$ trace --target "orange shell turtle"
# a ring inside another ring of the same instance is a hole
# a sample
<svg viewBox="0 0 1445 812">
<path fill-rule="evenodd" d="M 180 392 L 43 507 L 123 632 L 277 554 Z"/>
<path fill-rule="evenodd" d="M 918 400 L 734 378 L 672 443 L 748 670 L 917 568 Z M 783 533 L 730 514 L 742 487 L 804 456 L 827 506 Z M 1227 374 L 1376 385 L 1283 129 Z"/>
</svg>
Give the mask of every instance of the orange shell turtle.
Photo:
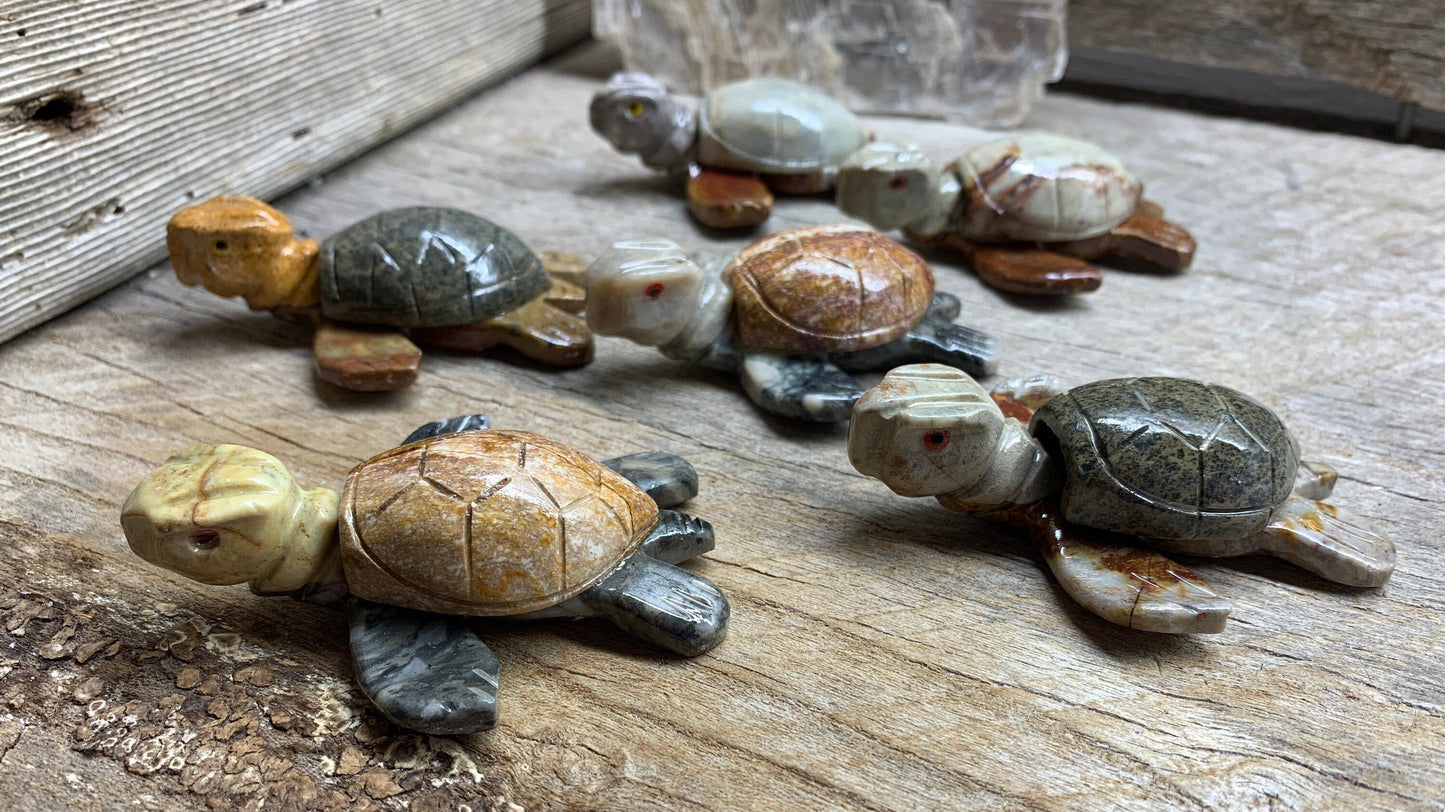
<svg viewBox="0 0 1445 812">
<path fill-rule="evenodd" d="M 357 466 L 348 478 L 342 498 L 340 525 L 342 560 L 351 592 L 359 597 L 418 610 L 448 614 L 493 616 L 522 614 L 555 606 L 592 586 L 637 548 L 658 524 L 658 505 L 644 491 L 612 470 L 555 441 L 529 432 L 490 430 L 448 434 L 389 450 Z"/>
<path fill-rule="evenodd" d="M 739 253 L 724 270 L 724 277 L 734 290 L 737 337 L 740 347 L 802 353 L 821 352 L 850 352 L 884 345 L 905 336 L 927 313 L 935 290 L 932 271 L 920 256 L 877 232 L 841 224 L 792 229 L 760 239 Z"/>
</svg>

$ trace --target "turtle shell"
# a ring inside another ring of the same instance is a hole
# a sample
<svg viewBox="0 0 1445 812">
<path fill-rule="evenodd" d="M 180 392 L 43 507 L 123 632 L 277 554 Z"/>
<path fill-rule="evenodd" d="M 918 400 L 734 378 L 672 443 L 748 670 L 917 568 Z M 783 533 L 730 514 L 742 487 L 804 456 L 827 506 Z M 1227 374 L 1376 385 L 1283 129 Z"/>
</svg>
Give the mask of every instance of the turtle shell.
<svg viewBox="0 0 1445 812">
<path fill-rule="evenodd" d="M 878 232 L 844 224 L 788 229 L 758 240 L 738 254 L 724 270 L 724 277 L 733 288 L 737 344 L 742 348 L 804 353 L 856 351 L 886 344 L 903 336 L 922 319 L 931 303 L 935 278 L 924 259 Z"/>
<path fill-rule="evenodd" d="M 1064 463 L 1066 482 L 1062 497 L 1062 512 L 1069 521 L 1106 530 L 1174 540 L 1242 538 L 1262 528 L 1291 492 L 1299 459 L 1298 444 L 1276 415 L 1263 405 L 1234 389 L 1182 379 L 1157 377 L 1106 380 L 1079 387 L 1046 402 L 1033 416 L 1029 429 Z"/>
<path fill-rule="evenodd" d="M 865 143 L 866 135 L 858 118 L 839 102 L 812 87 L 783 79 L 763 78 L 731 83 L 710 93 L 699 107 L 699 162 L 704 166 L 772 174 L 805 174 L 836 166 Z"/>
<path fill-rule="evenodd" d="M 962 179 L 964 193 L 959 229 L 962 237 L 980 241 L 1072 241 L 1103 235 L 1129 218 L 1137 208 L 1143 188 L 1113 155 L 1090 143 L 1060 136 L 1033 134 L 983 144 L 963 155 L 951 167 Z"/>
<path fill-rule="evenodd" d="M 657 524 L 657 504 L 630 481 L 571 448 L 535 434 L 516 431 L 478 430 L 434 437 L 387 451 L 357 466 L 349 475 L 341 501 L 340 534 L 343 566 L 351 593 L 372 601 L 426 611 L 462 615 L 514 615 L 551 607 L 589 588 L 637 548 Z"/>
<path fill-rule="evenodd" d="M 347 227 L 323 242 L 318 260 L 322 313 L 333 320 L 399 327 L 437 327 L 476 323 L 500 316 L 543 294 L 550 286 L 550 278 L 535 254 L 513 233 L 479 216 L 450 208 L 416 207 L 385 211 Z"/>
</svg>

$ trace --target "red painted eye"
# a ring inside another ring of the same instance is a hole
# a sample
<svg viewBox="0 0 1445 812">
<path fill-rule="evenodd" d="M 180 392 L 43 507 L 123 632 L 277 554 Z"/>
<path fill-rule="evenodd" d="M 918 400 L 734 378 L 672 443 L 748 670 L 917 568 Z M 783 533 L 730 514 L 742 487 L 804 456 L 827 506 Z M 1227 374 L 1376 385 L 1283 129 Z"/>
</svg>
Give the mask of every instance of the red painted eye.
<svg viewBox="0 0 1445 812">
<path fill-rule="evenodd" d="M 925 434 L 923 438 L 923 443 L 926 449 L 933 451 L 940 451 L 947 447 L 951 440 L 950 433 L 945 430 L 934 430 Z"/>
<path fill-rule="evenodd" d="M 661 283 L 654 283 L 645 288 L 645 296 L 650 299 L 657 299 L 665 292 L 665 285 Z"/>
<path fill-rule="evenodd" d="M 219 545 L 220 537 L 219 531 L 208 529 L 193 532 L 190 537 L 191 543 L 198 549 L 211 549 Z"/>
<path fill-rule="evenodd" d="M 891 179 L 889 183 L 889 187 L 894 190 L 900 190 L 906 188 L 909 182 L 908 178 L 904 176 L 899 176 Z"/>
</svg>

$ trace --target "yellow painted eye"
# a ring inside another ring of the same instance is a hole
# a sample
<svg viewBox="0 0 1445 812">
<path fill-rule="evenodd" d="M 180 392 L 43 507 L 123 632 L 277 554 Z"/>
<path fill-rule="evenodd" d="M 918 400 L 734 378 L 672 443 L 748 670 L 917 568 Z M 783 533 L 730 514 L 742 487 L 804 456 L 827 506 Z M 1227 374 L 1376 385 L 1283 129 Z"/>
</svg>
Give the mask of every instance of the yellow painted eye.
<svg viewBox="0 0 1445 812">
<path fill-rule="evenodd" d="M 230 246 L 228 242 L 224 240 L 216 240 L 213 246 L 215 253 L 220 254 L 225 254 L 229 252 Z"/>
<path fill-rule="evenodd" d="M 639 118 L 645 111 L 645 107 L 642 101 L 632 101 L 626 106 L 626 111 L 630 118 Z"/>
</svg>

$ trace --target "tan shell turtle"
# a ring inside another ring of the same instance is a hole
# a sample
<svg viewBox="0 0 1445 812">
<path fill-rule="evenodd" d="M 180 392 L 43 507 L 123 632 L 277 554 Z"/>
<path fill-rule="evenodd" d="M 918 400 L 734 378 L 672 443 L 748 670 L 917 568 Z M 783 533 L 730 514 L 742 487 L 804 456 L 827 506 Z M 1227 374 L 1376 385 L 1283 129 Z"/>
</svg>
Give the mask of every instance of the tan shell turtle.
<svg viewBox="0 0 1445 812">
<path fill-rule="evenodd" d="M 645 492 L 615 472 L 564 445 L 529 432 L 491 430 L 451 434 L 389 450 L 357 466 L 349 476 L 341 500 L 340 532 L 342 560 L 350 589 L 358 597 L 424 611 L 487 616 L 520 614 L 559 604 L 593 585 L 643 542 L 658 523 L 658 506 Z"/>
<path fill-rule="evenodd" d="M 723 266 L 717 262 L 704 271 L 670 240 L 623 241 L 589 267 L 585 276 L 588 324 L 595 333 L 623 336 L 658 348 L 667 356 L 738 374 L 748 395 L 763 409 L 786 417 L 825 422 L 844 421 L 862 390 L 846 371 L 883 370 L 896 365 L 930 360 L 960 366 L 980 375 L 991 373 L 996 361 L 996 342 L 989 335 L 952 323 L 962 306 L 955 296 L 935 292 L 932 270 L 918 255 L 874 230 L 840 224 L 793 228 L 756 241 Z"/>
<path fill-rule="evenodd" d="M 742 348 L 800 352 L 849 352 L 887 344 L 907 334 L 927 313 L 934 293 L 934 276 L 920 256 L 877 232 L 842 224 L 791 229 L 760 239 L 740 252 L 727 266 L 722 274 L 733 290 L 738 342 Z"/>
<path fill-rule="evenodd" d="M 498 662 L 464 617 L 604 617 L 630 633 L 684 656 L 702 655 L 723 640 L 728 616 L 727 599 L 711 582 L 674 565 L 713 548 L 713 532 L 706 522 L 666 509 L 696 494 L 696 473 L 686 461 L 671 455 L 646 452 L 599 463 L 564 445 L 528 432 L 487 430 L 485 417 L 473 415 L 426 424 L 397 448 L 363 462 L 350 473 L 342 497 L 326 488 L 300 489 L 280 461 L 260 451 L 235 445 L 197 446 L 174 455 L 137 485 L 122 509 L 121 523 L 133 551 L 149 562 L 212 585 L 249 582 L 254 592 L 330 603 L 345 597 L 350 610 L 351 644 L 359 684 L 382 712 L 401 725 L 427 733 L 474 732 L 495 725 Z"/>
</svg>

